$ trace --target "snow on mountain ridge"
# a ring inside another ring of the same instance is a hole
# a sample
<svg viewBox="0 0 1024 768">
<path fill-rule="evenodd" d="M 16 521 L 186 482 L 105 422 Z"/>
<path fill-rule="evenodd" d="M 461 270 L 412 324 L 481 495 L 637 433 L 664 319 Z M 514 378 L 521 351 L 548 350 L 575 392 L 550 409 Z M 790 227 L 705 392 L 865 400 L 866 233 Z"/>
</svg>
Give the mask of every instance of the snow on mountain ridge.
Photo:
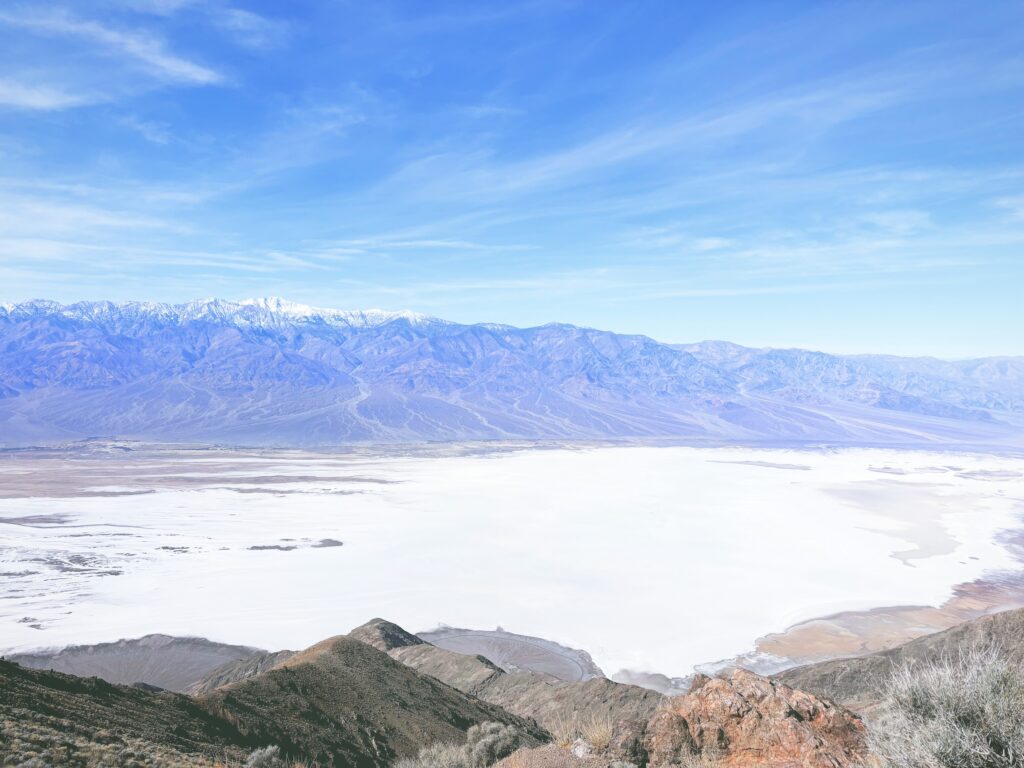
<svg viewBox="0 0 1024 768">
<path fill-rule="evenodd" d="M 341 310 L 308 306 L 276 297 L 262 297 L 233 301 L 215 298 L 200 299 L 178 304 L 133 301 L 123 302 L 96 301 L 66 304 L 40 299 L 17 303 L 0 303 L 0 312 L 10 317 L 23 318 L 39 314 L 58 315 L 75 319 L 93 321 L 108 319 L 131 320 L 151 319 L 164 321 L 218 320 L 242 325 L 271 326 L 286 322 L 322 322 L 333 325 L 356 327 L 374 327 L 402 319 L 414 324 L 445 323 L 440 320 L 424 314 L 408 311 L 391 311 L 373 308 L 364 310 Z"/>
<path fill-rule="evenodd" d="M 554 323 L 530 328 L 488 323 L 459 324 L 408 312 L 330 310 L 269 298 L 238 300 L 203 299 L 184 304 L 89 302 L 66 305 L 41 300 L 0 306 L 0 445 L 70 436 L 104 435 L 282 444 L 336 444 L 348 441 L 658 437 L 740 441 L 831 441 L 862 444 L 1022 444 L 1024 429 L 1024 357 L 950 363 L 925 359 L 841 356 L 803 350 L 751 349 L 723 342 L 667 346 L 648 337 Z"/>
</svg>

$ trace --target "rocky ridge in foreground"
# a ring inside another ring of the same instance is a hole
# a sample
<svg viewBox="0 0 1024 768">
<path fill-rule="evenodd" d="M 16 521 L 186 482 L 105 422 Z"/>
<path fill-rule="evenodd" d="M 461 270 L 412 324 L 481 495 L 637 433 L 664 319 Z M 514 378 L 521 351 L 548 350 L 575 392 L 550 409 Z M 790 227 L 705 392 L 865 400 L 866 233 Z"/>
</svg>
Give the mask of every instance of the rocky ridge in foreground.
<svg viewBox="0 0 1024 768">
<path fill-rule="evenodd" d="M 687 694 L 670 698 L 656 692 L 595 677 L 567 681 L 537 670 L 505 669 L 485 657 L 440 648 L 381 618 L 300 652 L 256 653 L 224 664 L 190 686 L 197 692 L 189 697 L 144 684 L 128 686 L 0 661 L 0 763 L 6 765 L 155 768 L 169 766 L 240 768 L 253 753 L 270 754 L 273 768 L 291 766 L 273 755 L 322 768 L 346 765 L 382 768 L 413 759 L 405 768 L 429 768 L 431 762 L 415 762 L 421 750 L 435 744 L 433 757 L 457 758 L 453 768 L 485 768 L 498 759 L 503 768 L 660 768 L 685 764 L 723 768 L 855 768 L 866 765 L 868 737 L 892 670 L 905 665 L 924 665 L 956 656 L 962 648 L 997 647 L 1011 666 L 1024 661 L 1024 609 L 981 618 L 884 652 L 797 668 L 771 679 L 737 668 L 713 678 L 698 676 Z M 219 654 L 251 651 L 235 646 L 227 651 L 205 641 L 159 638 L 75 648 L 52 658 L 100 666 L 114 674 L 166 675 L 186 647 L 198 648 L 201 665 L 209 665 Z M 490 762 L 465 764 L 467 731 L 486 723 L 487 754 Z M 118 667 L 117 651 L 128 661 Z M 865 713 L 864 720 L 846 705 Z"/>
<path fill-rule="evenodd" d="M 168 766 L 239 768 L 254 750 L 276 750 L 281 757 L 318 767 L 359 766 L 382 768 L 416 757 L 425 746 L 458 760 L 454 768 L 483 768 L 502 758 L 502 768 L 640 768 L 698 764 L 726 768 L 854 768 L 865 765 L 867 738 L 891 672 L 904 665 L 926 665 L 953 657 L 963 648 L 996 647 L 1014 669 L 1024 660 L 1024 609 L 988 616 L 884 652 L 789 670 L 773 680 L 738 668 L 711 678 L 699 676 L 688 693 L 674 697 L 597 677 L 564 681 L 539 670 L 505 669 L 485 657 L 440 648 L 383 619 L 375 619 L 343 636 L 332 638 L 300 652 L 257 653 L 218 667 L 191 685 L 198 693 L 187 696 L 144 685 L 128 686 L 0 661 L 0 758 L 3 765 L 153 768 Z M 54 658 L 102 662 L 119 675 L 138 669 L 165 675 L 184 646 L 164 638 L 157 642 L 127 641 L 54 654 Z M 463 745 L 472 727 L 486 724 L 490 763 L 463 764 Z M 117 648 L 127 653 L 128 667 L 114 664 Z M 208 657 L 214 644 L 190 641 Z M 291 764 L 279 761 L 264 765 L 285 768 Z M 501 741 L 509 751 L 492 749 Z M 846 705 L 865 713 L 864 720 Z M 411 768 L 430 768 L 421 761 Z"/>
<path fill-rule="evenodd" d="M 751 673 L 737 673 L 730 679 L 708 680 L 688 695 L 669 700 L 656 692 L 599 678 L 565 681 L 537 671 L 506 671 L 481 656 L 465 655 L 431 645 L 392 623 L 376 618 L 346 636 L 333 637 L 299 653 L 259 654 L 228 663 L 192 686 L 202 692 L 188 697 L 144 685 L 131 687 L 0 662 L 0 753 L 8 766 L 36 758 L 36 765 L 143 767 L 156 766 L 240 766 L 254 750 L 277 749 L 282 757 L 320 767 L 353 766 L 385 768 L 432 744 L 461 743 L 472 726 L 490 722 L 496 733 L 514 732 L 521 767 L 542 758 L 601 767 L 620 761 L 655 768 L 689 758 L 713 757 L 734 768 L 750 765 L 852 766 L 863 751 L 863 727 L 855 714 Z M 535 751 L 548 740 L 556 746 Z"/>
</svg>

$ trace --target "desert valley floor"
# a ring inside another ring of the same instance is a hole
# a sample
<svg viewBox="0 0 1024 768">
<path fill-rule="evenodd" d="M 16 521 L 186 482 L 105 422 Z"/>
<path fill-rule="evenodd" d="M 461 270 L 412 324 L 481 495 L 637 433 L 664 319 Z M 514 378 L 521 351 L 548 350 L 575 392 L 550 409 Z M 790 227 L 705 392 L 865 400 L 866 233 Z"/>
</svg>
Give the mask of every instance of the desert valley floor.
<svg viewBox="0 0 1024 768">
<path fill-rule="evenodd" d="M 875 449 L 819 450 L 621 446 L 466 446 L 333 454 L 103 445 L 75 451 L 14 451 L 0 454 L 0 652 L 105 641 L 157 632 L 274 648 L 300 648 L 381 615 L 417 632 L 445 625 L 483 629 L 503 628 L 588 650 L 606 674 L 627 670 L 685 676 L 696 666 L 738 656 L 764 668 L 871 647 L 1001 607 L 1024 605 L 1019 553 L 1024 505 L 1024 459 L 1010 456 Z"/>
</svg>

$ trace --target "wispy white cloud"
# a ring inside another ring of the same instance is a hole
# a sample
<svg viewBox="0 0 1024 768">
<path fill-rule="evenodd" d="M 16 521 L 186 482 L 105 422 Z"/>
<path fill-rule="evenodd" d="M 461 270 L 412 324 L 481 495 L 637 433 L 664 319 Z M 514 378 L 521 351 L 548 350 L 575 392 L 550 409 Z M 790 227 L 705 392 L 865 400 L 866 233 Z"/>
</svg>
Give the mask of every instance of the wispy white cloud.
<svg viewBox="0 0 1024 768">
<path fill-rule="evenodd" d="M 577 2 L 578 15 L 550 20 L 555 2 L 510 3 L 503 7 L 399 14 L 391 4 L 328 3 L 274 5 L 227 0 L 0 0 L 0 34 L 11 43 L 0 83 L 0 108 L 25 111 L 0 130 L 5 179 L 0 179 L 0 262 L 17 290 L 40 294 L 61 275 L 61 295 L 120 291 L 122 296 L 279 293 L 317 304 L 408 306 L 448 317 L 453 306 L 486 320 L 566 319 L 637 328 L 698 323 L 732 323 L 746 296 L 760 296 L 781 315 L 822 291 L 867 307 L 876 285 L 894 285 L 892 304 L 918 305 L 902 316 L 942 321 L 929 310 L 972 281 L 996 291 L 1015 284 L 1024 251 L 1024 167 L 1014 166 L 1015 84 L 994 77 L 1013 42 L 981 46 L 952 29 L 955 46 L 931 47 L 941 9 L 862 14 L 832 5 L 813 12 L 764 13 L 769 23 L 714 14 L 688 39 L 624 50 L 623 41 L 642 37 L 672 3 L 620 16 Z M 228 83 L 215 109 L 203 89 L 169 87 Z M 119 103 L 69 116 L 42 114 L 93 102 Z M 935 299 L 920 288 L 928 280 L 956 286 Z M 401 70 L 431 74 L 415 83 L 395 75 Z M 281 68 L 271 57 L 295 38 Z M 856 312 L 831 323 L 858 327 Z M 123 101 L 160 88 L 164 97 Z M 773 319 L 750 321 L 770 335 Z"/>
<path fill-rule="evenodd" d="M 532 246 L 514 243 L 488 244 L 460 239 L 426 238 L 411 238 L 400 236 L 381 236 L 366 238 L 358 238 L 335 241 L 332 247 L 339 247 L 354 252 L 363 252 L 392 249 L 401 250 L 419 250 L 432 251 L 436 250 L 463 251 L 517 251 L 532 250 Z"/>
<path fill-rule="evenodd" d="M 215 85 L 225 82 L 226 78 L 219 72 L 169 51 L 164 40 L 145 32 L 120 30 L 89 20 L 77 18 L 62 10 L 39 13 L 27 11 L 23 9 L 0 11 L 0 23 L 48 35 L 76 38 L 93 44 L 106 54 L 122 57 L 141 66 L 153 75 L 167 81 L 200 85 Z"/>
<path fill-rule="evenodd" d="M 164 248 L 105 240 L 85 241 L 73 238 L 43 237 L 0 237 L 0 255 L 5 263 L 22 269 L 24 274 L 52 272 L 57 264 L 62 264 L 65 272 L 83 274 L 99 268 L 103 271 L 116 269 L 123 273 L 149 274 L 156 269 L 187 267 L 215 272 L 261 274 L 265 275 L 290 273 L 296 270 L 323 270 L 323 264 L 305 258 L 303 254 L 276 250 L 253 250 Z"/>
<path fill-rule="evenodd" d="M 520 108 L 505 105 L 486 103 L 468 105 L 457 107 L 455 111 L 460 114 L 473 119 L 484 119 L 498 117 L 506 117 L 520 115 L 524 114 L 524 110 Z"/>
<path fill-rule="evenodd" d="M 880 285 L 881 281 L 858 281 L 843 280 L 839 281 L 800 283 L 781 283 L 757 285 L 723 285 L 703 287 L 695 287 L 684 284 L 662 284 L 658 286 L 634 286 L 635 290 L 622 297 L 613 297 L 612 300 L 623 303 L 631 303 L 670 299 L 691 298 L 734 298 L 754 296 L 768 296 L 859 290 Z"/>
<path fill-rule="evenodd" d="M 26 83 L 4 78 L 0 80 L 0 107 L 4 107 L 22 110 L 51 111 L 80 106 L 97 101 L 94 97 L 81 93 L 73 93 L 54 87 L 37 83 Z"/>
<path fill-rule="evenodd" d="M 363 93 L 354 93 L 350 103 L 323 102 L 282 109 L 277 123 L 236 150 L 223 165 L 219 177 L 219 193 L 223 194 L 245 190 L 253 186 L 265 183 L 283 174 L 298 169 L 325 164 L 347 148 L 343 141 L 351 129 L 366 122 L 369 98 Z"/>
<path fill-rule="evenodd" d="M 283 45 L 289 35 L 289 27 L 286 23 L 268 18 L 247 10 L 230 7 L 221 8 L 206 6 L 210 18 L 215 25 L 230 35 L 233 40 L 243 46 L 254 49 L 270 49 Z"/>
<path fill-rule="evenodd" d="M 867 223 L 879 229 L 899 234 L 908 234 L 932 227 L 932 217 L 927 211 L 915 210 L 890 210 L 888 211 L 875 211 L 863 214 L 861 218 Z"/>
<path fill-rule="evenodd" d="M 664 226 L 649 226 L 625 233 L 623 237 L 609 246 L 618 249 L 626 249 L 636 251 L 655 251 L 668 249 L 683 250 L 694 250 L 700 252 L 718 251 L 733 245 L 733 240 L 719 236 L 695 236 L 688 228 L 677 225 L 668 225 Z"/>
<path fill-rule="evenodd" d="M 100 230 L 131 230 L 161 228 L 166 229 L 181 229 L 180 225 L 151 215 L 56 200 L 18 197 L 4 197 L 0 215 L 0 227 L 7 234 L 23 233 L 34 234 L 50 232 L 73 233 L 82 235 Z"/>
<path fill-rule="evenodd" d="M 1017 196 L 1012 196 L 1002 197 L 996 200 L 996 205 L 1001 208 L 1009 212 L 1012 218 L 1017 219 L 1024 219 L 1024 194 Z"/>
<path fill-rule="evenodd" d="M 285 43 L 291 30 L 291 24 L 278 19 L 272 19 L 249 10 L 233 6 L 220 0 L 113 0 L 120 9 L 165 18 L 169 18 L 182 14 L 189 13 L 206 20 L 213 26 L 225 33 L 231 41 L 242 46 L 255 49 L 272 49 Z"/>
<path fill-rule="evenodd" d="M 694 153 L 710 146 L 724 146 L 730 141 L 763 129 L 771 123 L 781 121 L 802 126 L 802 131 L 821 130 L 884 108 L 898 101 L 899 91 L 894 83 L 871 80 L 864 82 L 823 84 L 795 93 L 781 93 L 694 114 L 675 116 L 657 115 L 615 127 L 563 149 L 525 159 L 499 160 L 488 146 L 431 153 L 409 162 L 384 184 L 385 190 L 395 186 L 413 187 L 428 196 L 447 195 L 493 198 L 504 195 L 526 193 L 547 187 L 577 183 L 591 175 L 649 157 L 674 152 Z"/>
<path fill-rule="evenodd" d="M 699 251 L 714 251 L 721 250 L 730 246 L 733 242 L 727 238 L 717 237 L 702 237 L 696 239 L 693 244 L 695 249 Z"/>
<path fill-rule="evenodd" d="M 117 4 L 124 8 L 140 12 L 153 14 L 160 16 L 168 16 L 176 13 L 187 7 L 196 6 L 197 0 L 118 0 Z"/>
<path fill-rule="evenodd" d="M 134 115 L 128 115 L 121 119 L 122 124 L 139 134 L 148 141 L 154 144 L 161 145 L 169 144 L 173 139 L 173 135 L 167 125 L 154 121 L 149 121 L 141 119 Z"/>
</svg>

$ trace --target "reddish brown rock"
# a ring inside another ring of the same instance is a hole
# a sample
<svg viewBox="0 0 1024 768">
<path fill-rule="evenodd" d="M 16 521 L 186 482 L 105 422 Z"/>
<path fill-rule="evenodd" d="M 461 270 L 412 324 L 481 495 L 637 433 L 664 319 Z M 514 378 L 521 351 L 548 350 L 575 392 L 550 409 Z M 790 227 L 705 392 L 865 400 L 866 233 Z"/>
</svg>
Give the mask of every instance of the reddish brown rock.
<svg viewBox="0 0 1024 768">
<path fill-rule="evenodd" d="M 696 753 L 718 756 L 724 768 L 744 768 L 756 766 L 774 766 L 778 768 L 852 768 L 861 764 L 865 751 L 865 728 L 859 717 L 837 705 L 744 670 L 736 670 L 727 677 L 704 680 L 692 693 L 670 700 L 664 709 L 649 722 L 645 739 L 651 767 L 678 764 L 685 755 Z"/>
<path fill-rule="evenodd" d="M 648 724 L 645 736 L 645 747 L 648 754 L 649 765 L 673 765 L 680 764 L 683 756 L 693 754 L 699 750 L 690 734 L 687 721 L 671 709 L 671 703 L 665 709 L 654 716 Z"/>
</svg>

